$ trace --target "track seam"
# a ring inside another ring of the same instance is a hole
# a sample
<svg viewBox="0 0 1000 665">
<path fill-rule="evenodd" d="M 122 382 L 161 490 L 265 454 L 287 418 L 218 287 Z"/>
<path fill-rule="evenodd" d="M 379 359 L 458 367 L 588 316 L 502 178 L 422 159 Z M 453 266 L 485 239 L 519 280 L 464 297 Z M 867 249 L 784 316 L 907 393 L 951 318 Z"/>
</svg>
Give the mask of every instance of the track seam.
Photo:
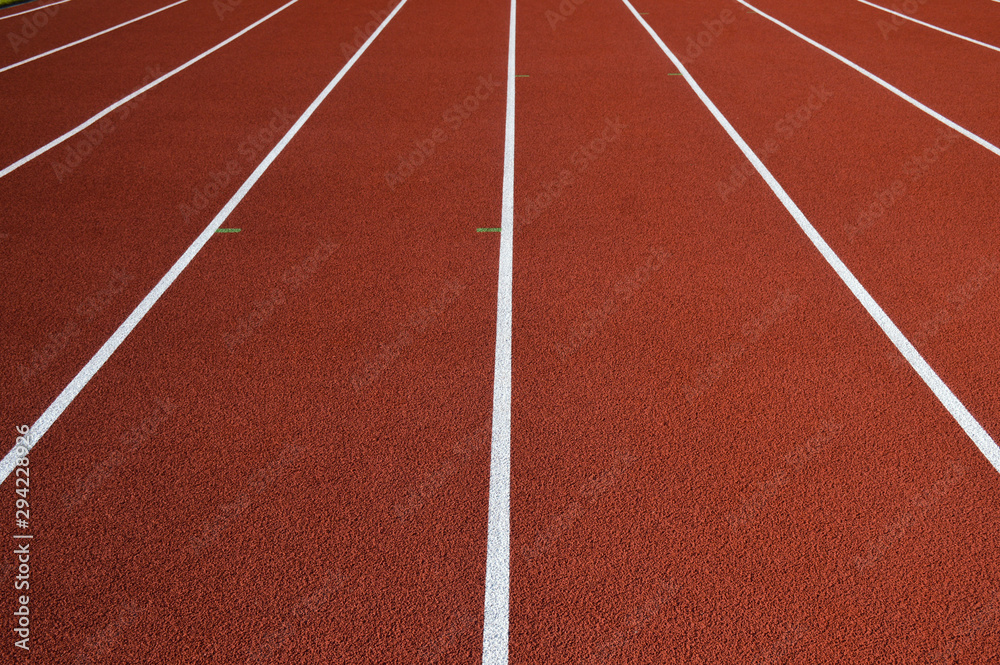
<svg viewBox="0 0 1000 665">
<path fill-rule="evenodd" d="M 214 235 L 250 190 L 334 88 L 407 1 L 402 0 L 398 4 L 355 54 L 341 69 L 250 175 L 209 224 L 91 359 L 78 373 L 31 427 L 29 431 L 27 447 L 29 452 L 127 337 L 180 274 Z M 0 462 L 0 485 L 4 482 L 13 470 L 19 457 L 15 452 L 19 447 L 15 445 Z"/>
<path fill-rule="evenodd" d="M 710 99 L 679 60 L 635 9 L 628 0 L 621 0 L 682 74 L 695 93 L 747 158 L 836 273 L 965 432 L 969 436 L 996 471 L 1000 473 L 1000 448 L 956 396 L 952 392 L 846 266 L 813 226 L 776 179 Z"/>
<path fill-rule="evenodd" d="M 511 0 L 508 54 L 507 93 L 505 127 L 504 162 L 498 278 L 496 340 L 487 542 L 484 601 L 483 644 L 482 665 L 504 665 L 508 664 L 510 552 L 510 439 L 511 383 L 512 293 L 512 275 L 514 215 L 515 73 L 516 0 Z"/>
</svg>

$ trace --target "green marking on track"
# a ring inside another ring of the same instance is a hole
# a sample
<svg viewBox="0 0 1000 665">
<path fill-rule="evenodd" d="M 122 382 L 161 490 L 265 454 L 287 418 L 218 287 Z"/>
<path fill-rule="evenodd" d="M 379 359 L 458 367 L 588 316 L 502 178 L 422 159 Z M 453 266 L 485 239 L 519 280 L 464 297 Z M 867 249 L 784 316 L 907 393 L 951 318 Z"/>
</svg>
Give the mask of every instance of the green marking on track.
<svg viewBox="0 0 1000 665">
<path fill-rule="evenodd" d="M 682 75 L 679 73 L 668 73 L 668 75 Z"/>
<path fill-rule="evenodd" d="M 529 75 L 515 75 L 515 77 L 529 77 Z"/>
<path fill-rule="evenodd" d="M 477 228 L 476 231 L 479 232 L 499 232 L 502 230 L 499 228 Z"/>
<path fill-rule="evenodd" d="M 221 229 L 217 229 L 217 233 L 237 233 L 241 231 L 241 229 L 237 228 L 219 228 Z"/>
</svg>

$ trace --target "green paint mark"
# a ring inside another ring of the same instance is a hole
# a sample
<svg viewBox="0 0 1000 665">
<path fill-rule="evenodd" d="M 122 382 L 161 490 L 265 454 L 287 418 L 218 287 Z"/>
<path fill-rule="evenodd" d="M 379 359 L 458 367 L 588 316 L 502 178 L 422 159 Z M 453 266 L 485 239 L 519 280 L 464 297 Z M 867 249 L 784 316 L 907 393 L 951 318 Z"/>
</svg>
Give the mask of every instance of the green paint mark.
<svg viewBox="0 0 1000 665">
<path fill-rule="evenodd" d="M 237 233 L 241 231 L 241 229 L 237 228 L 219 228 L 221 229 L 217 229 L 217 233 Z"/>
<path fill-rule="evenodd" d="M 477 228 L 476 231 L 479 232 L 499 232 L 502 230 L 499 228 Z"/>
<path fill-rule="evenodd" d="M 645 13 L 640 13 L 640 15 L 647 15 L 650 13 L 648 12 L 643 12 Z"/>
<path fill-rule="evenodd" d="M 529 77 L 529 75 L 515 75 L 515 77 Z"/>
<path fill-rule="evenodd" d="M 668 73 L 668 75 L 682 75 L 679 73 Z"/>
</svg>

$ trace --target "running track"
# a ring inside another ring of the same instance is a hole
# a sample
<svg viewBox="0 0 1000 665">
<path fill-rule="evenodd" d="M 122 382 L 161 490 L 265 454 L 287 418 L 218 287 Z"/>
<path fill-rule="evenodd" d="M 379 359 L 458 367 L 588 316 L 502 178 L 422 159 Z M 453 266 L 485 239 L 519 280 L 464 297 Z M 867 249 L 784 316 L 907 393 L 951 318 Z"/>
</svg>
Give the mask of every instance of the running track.
<svg viewBox="0 0 1000 665">
<path fill-rule="evenodd" d="M 1000 662 L 1000 449 L 1000 329 L 1000 203 L 1000 53 L 854 0 L 802 4 L 788 0 L 523 0 L 364 2 L 192 0 L 0 73 L 5 120 L 0 135 L 5 430 L 1 492 L 8 522 L 3 569 L 4 663 L 987 663 Z M 3 68 L 171 5 L 165 1 L 70 0 L 38 13 L 35 2 L 2 9 Z M 1000 47 L 1000 4 L 986 0 L 914 0 L 884 8 L 974 40 Z M 18 496 L 16 426 L 28 425 L 30 491 Z M 29 651 L 16 646 L 20 595 L 28 593 Z M 17 524 L 16 501 L 27 494 L 29 524 Z M 28 541 L 31 556 L 22 569 L 14 550 Z"/>
</svg>

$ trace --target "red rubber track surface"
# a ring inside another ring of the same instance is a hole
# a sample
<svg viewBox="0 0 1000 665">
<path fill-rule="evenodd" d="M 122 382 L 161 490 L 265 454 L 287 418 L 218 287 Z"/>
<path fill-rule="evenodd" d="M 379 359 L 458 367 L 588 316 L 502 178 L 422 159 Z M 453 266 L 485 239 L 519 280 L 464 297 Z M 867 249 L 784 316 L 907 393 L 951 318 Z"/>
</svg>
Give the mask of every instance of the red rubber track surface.
<svg viewBox="0 0 1000 665">
<path fill-rule="evenodd" d="M 721 200 L 714 185 L 741 155 L 634 20 L 613 4 L 593 3 L 553 30 L 545 21 L 524 20 L 520 69 L 532 74 L 519 90 L 519 164 L 522 204 L 571 163 L 573 151 L 599 134 L 602 117 L 619 118 L 628 128 L 515 241 L 515 303 L 524 303 L 515 319 L 512 544 L 512 662 L 916 662 L 953 638 L 955 605 L 990 603 L 998 583 L 982 557 L 996 535 L 996 474 L 911 370 L 893 370 L 894 349 L 764 185 L 754 179 L 727 203 Z M 836 192 L 807 166 L 817 153 L 870 159 L 877 174 L 875 147 L 852 135 L 865 130 L 851 101 L 866 93 L 864 83 L 840 74 L 790 41 L 772 52 L 791 60 L 769 78 L 768 53 L 748 63 L 719 38 L 718 49 L 699 58 L 690 70 L 754 146 L 768 134 L 752 130 L 767 127 L 810 95 L 808 85 L 825 85 L 835 94 L 771 168 L 821 231 L 834 242 Z M 846 255 L 880 303 L 906 303 L 906 284 L 887 267 L 883 248 L 881 265 Z M 677 45 L 716 9 L 702 4 L 650 19 L 668 45 Z M 992 333 L 964 313 L 966 347 L 990 354 Z M 741 20 L 731 40 L 778 41 L 757 18 Z M 932 260 L 910 256 L 906 275 L 932 281 Z M 978 645 L 984 663 L 998 654 L 993 629 Z M 606 55 L 597 71 L 580 53 L 581 44 Z M 988 243 L 983 218 L 966 235 Z M 949 490 L 932 501 L 922 499 L 939 482 Z M 855 169 L 826 163 L 840 177 Z"/>
<path fill-rule="evenodd" d="M 1 20 L 0 28 L 6 38 L 0 57 L 0 68 L 63 46 L 172 4 L 171 1 L 144 0 L 133 3 L 104 3 L 93 0 L 72 0 L 66 3 L 50 6 L 41 6 L 36 10 L 18 17 Z M 33 3 L 18 6 L 17 13 L 30 11 L 35 7 Z M 106 39 L 110 45 L 116 39 L 113 32 L 94 39 Z M 133 26 L 127 26 L 118 30 L 127 30 Z M 162 12 L 167 13 L 184 5 Z M 102 51 L 108 52 L 108 44 Z M 138 21 L 135 25 L 141 25 L 143 21 Z"/>
<path fill-rule="evenodd" d="M 517 12 L 509 623 L 511 663 L 988 663 L 1000 660 L 999 476 L 830 267 L 622 1 L 586 0 L 562 17 L 557 1 L 521 0 Z M 31 653 L 3 644 L 4 663 L 468 663 L 481 662 L 500 234 L 475 231 L 501 226 L 509 3 L 408 0 L 223 224 L 241 232 L 214 236 L 31 451 Z M 0 179 L 4 354 L 10 369 L 1 388 L 8 427 L 34 422 L 182 254 L 391 8 L 380 2 L 301 1 L 138 99 L 89 150 L 75 138 Z M 999 158 L 826 54 L 732 1 L 645 3 L 633 3 L 869 292 L 991 436 L 1000 433 L 996 304 L 1000 297 Z M 166 73 L 282 5 L 274 0 L 243 0 L 220 18 L 213 2 L 193 1 L 2 75 L 4 166 L 29 153 L 147 82 L 149 69 Z M 1000 54 L 909 23 L 883 37 L 876 21 L 892 17 L 852 0 L 820 4 L 762 0 L 752 3 L 995 144 L 1000 141 L 995 105 Z M 166 4 L 72 0 L 29 43 L 39 53 Z M 988 42 L 1000 43 L 999 4 L 926 0 L 913 16 Z M 13 618 L 15 559 L 0 559 L 0 613 Z M 0 491 L 14 525 L 13 477 Z"/>
</svg>

